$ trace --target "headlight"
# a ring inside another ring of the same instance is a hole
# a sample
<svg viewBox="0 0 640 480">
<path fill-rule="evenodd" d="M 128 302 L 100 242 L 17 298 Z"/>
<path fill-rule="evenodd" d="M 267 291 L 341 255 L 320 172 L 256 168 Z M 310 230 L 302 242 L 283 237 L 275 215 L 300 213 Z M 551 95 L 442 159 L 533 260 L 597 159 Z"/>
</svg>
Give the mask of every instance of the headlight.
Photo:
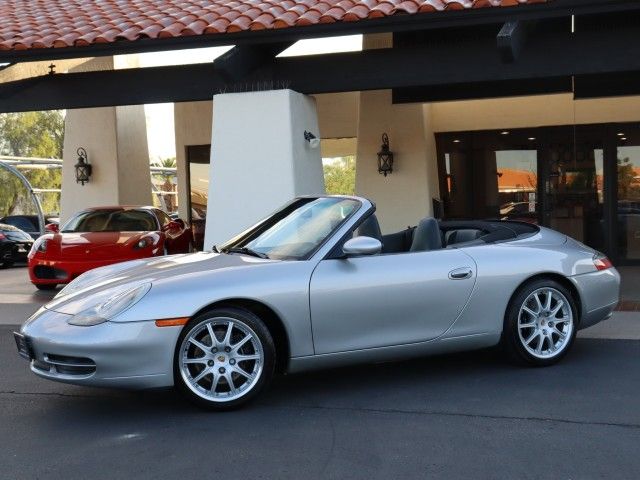
<svg viewBox="0 0 640 480">
<path fill-rule="evenodd" d="M 140 249 L 144 248 L 148 246 L 152 243 L 150 239 L 146 238 L 144 238 L 140 240 L 135 244 L 134 245 L 134 249 Z"/>
<path fill-rule="evenodd" d="M 72 325 L 83 326 L 91 326 L 103 323 L 123 312 L 139 301 L 151 289 L 151 283 L 145 283 L 116 294 L 101 304 L 96 305 L 77 314 L 70 318 L 67 322 Z"/>
<path fill-rule="evenodd" d="M 35 241 L 32 245 L 31 251 L 32 253 L 39 252 L 45 252 L 47 248 L 48 240 L 47 238 L 43 238 L 41 237 L 35 240 Z"/>
</svg>

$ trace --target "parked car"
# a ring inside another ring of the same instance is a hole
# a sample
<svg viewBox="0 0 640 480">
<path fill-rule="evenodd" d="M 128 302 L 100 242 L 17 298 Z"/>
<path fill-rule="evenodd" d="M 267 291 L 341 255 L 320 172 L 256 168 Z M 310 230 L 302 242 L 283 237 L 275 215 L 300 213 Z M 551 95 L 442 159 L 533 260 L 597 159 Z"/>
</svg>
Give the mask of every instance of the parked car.
<svg viewBox="0 0 640 480">
<path fill-rule="evenodd" d="M 27 259 L 27 255 L 31 248 L 33 243 L 32 237 L 27 233 L 13 226 L 0 223 L 0 266 L 7 268 L 18 262 L 25 262 Z"/>
<path fill-rule="evenodd" d="M 38 217 L 37 215 L 13 215 L 0 218 L 0 223 L 11 225 L 20 229 L 28 233 L 33 239 L 37 239 L 41 235 Z M 58 224 L 60 219 L 56 216 L 45 216 L 44 218 L 45 224 Z"/>
<path fill-rule="evenodd" d="M 38 289 L 48 290 L 69 282 L 79 275 L 94 268 L 134 259 L 189 252 L 192 240 L 191 233 L 182 220 L 172 220 L 165 212 L 153 207 L 127 206 L 92 208 L 79 212 L 59 229 L 56 225 L 50 224 L 46 227 L 51 233 L 42 236 L 36 240 L 29 254 L 29 273 L 31 281 Z"/>
<path fill-rule="evenodd" d="M 434 354 L 502 345 L 511 358 L 526 365 L 547 366 L 557 363 L 571 348 L 577 331 L 609 318 L 618 301 L 620 277 L 606 257 L 556 231 L 525 223 L 494 221 L 442 222 L 426 217 L 414 228 L 382 236 L 373 203 L 361 197 L 299 197 L 265 220 L 212 251 L 130 262 L 100 268 L 80 276 L 26 322 L 15 336 L 20 354 L 31 361 L 31 371 L 44 378 L 81 385 L 142 388 L 176 386 L 192 400 L 211 409 L 235 408 L 261 393 L 276 372 L 292 372 L 364 362 L 381 362 Z"/>
</svg>

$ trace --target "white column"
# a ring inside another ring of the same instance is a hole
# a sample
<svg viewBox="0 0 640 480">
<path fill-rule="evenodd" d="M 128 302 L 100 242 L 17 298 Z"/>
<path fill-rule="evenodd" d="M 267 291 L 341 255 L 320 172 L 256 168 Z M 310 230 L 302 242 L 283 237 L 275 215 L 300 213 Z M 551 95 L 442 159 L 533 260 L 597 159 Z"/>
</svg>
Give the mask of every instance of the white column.
<svg viewBox="0 0 640 480">
<path fill-rule="evenodd" d="M 61 220 L 65 221 L 78 211 L 87 207 L 119 205 L 150 205 L 152 201 L 145 113 L 143 105 L 68 110 L 65 119 L 65 132 L 63 154 L 63 170 L 61 204 Z M 77 151 L 78 147 L 83 147 L 87 153 L 93 172 L 89 182 L 83 185 L 76 183 L 74 166 L 78 158 Z M 77 71 L 91 70 L 98 67 L 105 69 L 113 68 L 113 58 L 108 57 L 89 61 L 72 70 Z"/>
<path fill-rule="evenodd" d="M 324 194 L 324 179 L 319 148 L 312 148 L 304 138 L 305 129 L 320 138 L 316 108 L 314 99 L 290 90 L 222 94 L 214 96 L 210 179 L 205 239 L 205 249 L 225 241 L 257 222 L 297 195 Z"/>
</svg>

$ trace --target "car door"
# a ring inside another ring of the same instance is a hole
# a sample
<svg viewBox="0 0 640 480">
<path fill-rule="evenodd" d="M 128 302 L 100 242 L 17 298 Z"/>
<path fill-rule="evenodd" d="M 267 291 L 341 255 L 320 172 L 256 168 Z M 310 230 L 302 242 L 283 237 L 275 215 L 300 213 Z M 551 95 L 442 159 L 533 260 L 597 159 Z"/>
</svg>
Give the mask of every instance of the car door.
<svg viewBox="0 0 640 480">
<path fill-rule="evenodd" d="M 442 249 L 433 251 L 391 254 L 322 260 L 313 272 L 310 284 L 310 306 L 315 350 L 316 354 L 340 352 L 421 342 L 436 338 L 444 333 L 453 323 L 462 311 L 471 294 L 476 278 L 476 265 L 469 256 L 456 249 Z"/>
</svg>

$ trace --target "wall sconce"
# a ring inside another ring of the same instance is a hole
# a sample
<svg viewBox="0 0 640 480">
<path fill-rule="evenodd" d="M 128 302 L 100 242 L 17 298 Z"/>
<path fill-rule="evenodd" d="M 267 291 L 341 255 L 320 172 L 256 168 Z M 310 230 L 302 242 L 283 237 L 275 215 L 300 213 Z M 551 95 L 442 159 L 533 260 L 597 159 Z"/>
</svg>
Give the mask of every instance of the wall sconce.
<svg viewBox="0 0 640 480">
<path fill-rule="evenodd" d="M 390 151 L 389 144 L 389 139 L 387 134 L 383 132 L 382 139 L 382 143 L 381 150 L 377 153 L 378 163 L 378 172 L 386 177 L 387 175 L 392 173 L 393 171 L 394 154 Z"/>
<path fill-rule="evenodd" d="M 85 183 L 88 183 L 92 174 L 92 166 L 88 162 L 88 158 L 87 153 L 85 149 L 80 146 L 77 150 L 78 160 L 74 167 L 76 175 L 76 182 L 84 186 Z"/>
<path fill-rule="evenodd" d="M 320 145 L 320 139 L 317 138 L 314 134 L 310 132 L 305 130 L 304 133 L 304 139 L 309 142 L 310 147 L 314 149 L 319 147 Z"/>
</svg>

